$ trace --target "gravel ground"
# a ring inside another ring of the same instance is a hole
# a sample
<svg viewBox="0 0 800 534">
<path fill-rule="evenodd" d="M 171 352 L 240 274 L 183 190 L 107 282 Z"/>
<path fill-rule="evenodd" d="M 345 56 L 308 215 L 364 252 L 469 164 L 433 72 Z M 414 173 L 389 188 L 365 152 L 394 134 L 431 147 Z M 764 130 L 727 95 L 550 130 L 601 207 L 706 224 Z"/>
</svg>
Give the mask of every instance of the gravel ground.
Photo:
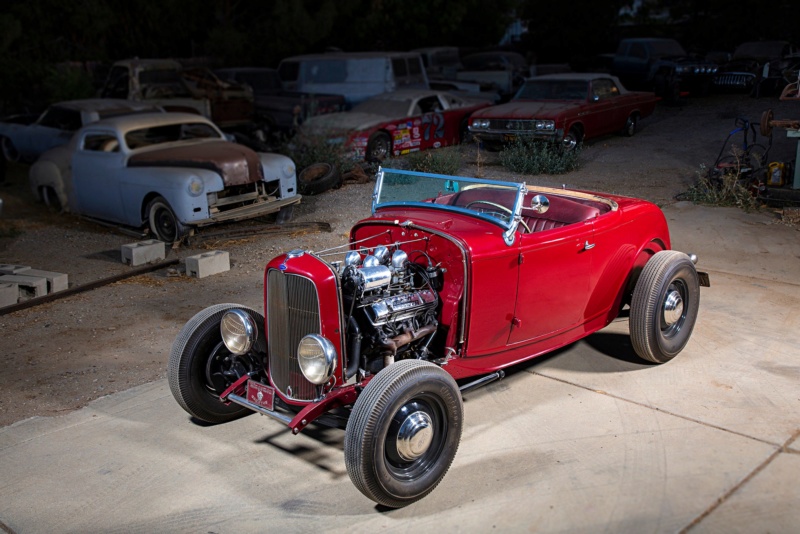
<svg viewBox="0 0 800 534">
<path fill-rule="evenodd" d="M 231 271 L 200 280 L 184 277 L 170 277 L 162 270 L 17 312 L 0 315 L 1 344 L 0 359 L 0 427 L 33 416 L 52 416 L 81 407 L 96 398 L 165 377 L 166 362 L 172 342 L 185 321 L 204 307 L 221 302 L 235 302 L 256 308 L 262 307 L 264 263 L 279 253 L 296 248 L 318 250 L 346 242 L 348 230 L 355 221 L 369 214 L 373 183 L 352 184 L 306 199 L 295 210 L 294 222 L 328 222 L 332 232 L 289 229 L 244 239 L 199 242 L 168 251 L 167 258 L 181 258 L 210 249 L 229 251 L 231 259 Z M 681 106 L 659 105 L 654 115 L 641 121 L 638 134 L 631 138 L 612 136 L 589 143 L 581 155 L 581 169 L 562 176 L 514 176 L 497 163 L 497 155 L 469 146 L 463 148 L 463 165 L 459 175 L 522 181 L 533 184 L 608 192 L 644 198 L 664 207 L 695 181 L 702 164 L 712 165 L 737 116 L 758 122 L 764 110 L 774 108 L 775 118 L 800 118 L 800 102 L 780 102 L 776 99 L 752 99 L 744 96 L 729 95 L 690 100 Z M 0 186 L 0 196 L 5 203 L 0 223 L 0 263 L 29 265 L 37 269 L 68 273 L 71 288 L 131 270 L 120 261 L 120 246 L 138 239 L 73 216 L 52 214 L 35 202 L 27 186 L 27 166 L 10 163 L 6 183 Z M 795 143 L 777 129 L 769 159 L 788 162 L 794 158 Z M 264 223 L 256 221 L 210 228 L 208 232 Z"/>
</svg>

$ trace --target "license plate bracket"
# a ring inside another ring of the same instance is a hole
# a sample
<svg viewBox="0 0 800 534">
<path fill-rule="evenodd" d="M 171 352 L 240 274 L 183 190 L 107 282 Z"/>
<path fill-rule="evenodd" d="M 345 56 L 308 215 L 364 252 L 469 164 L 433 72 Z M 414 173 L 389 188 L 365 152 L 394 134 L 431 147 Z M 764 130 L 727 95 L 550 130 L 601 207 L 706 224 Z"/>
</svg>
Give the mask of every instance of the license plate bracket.
<svg viewBox="0 0 800 534">
<path fill-rule="evenodd" d="M 273 387 L 261 383 L 250 379 L 247 384 L 247 400 L 251 403 L 267 410 L 272 411 L 274 410 L 274 395 L 275 391 Z"/>
</svg>

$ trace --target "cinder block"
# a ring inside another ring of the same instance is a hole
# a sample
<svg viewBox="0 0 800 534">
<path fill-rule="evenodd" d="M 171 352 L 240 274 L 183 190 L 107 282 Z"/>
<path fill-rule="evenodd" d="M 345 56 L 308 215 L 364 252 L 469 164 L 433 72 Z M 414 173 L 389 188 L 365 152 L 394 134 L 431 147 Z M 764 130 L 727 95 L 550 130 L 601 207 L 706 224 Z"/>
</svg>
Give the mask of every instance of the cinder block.
<svg viewBox="0 0 800 534">
<path fill-rule="evenodd" d="M 225 251 L 213 251 L 188 257 L 185 259 L 186 269 L 187 276 L 194 276 L 201 278 L 230 270 L 230 266 L 229 253 Z"/>
<path fill-rule="evenodd" d="M 17 284 L 19 298 L 23 300 L 43 296 L 47 294 L 47 279 L 43 277 L 18 275 L 0 275 L 0 284 L 9 283 Z"/>
<path fill-rule="evenodd" d="M 33 276 L 44 277 L 47 281 L 47 285 L 48 293 L 58 292 L 68 288 L 68 276 L 67 274 L 34 269 L 30 269 L 18 273 L 25 276 Z"/>
<path fill-rule="evenodd" d="M 19 289 L 17 283 L 0 283 L 0 307 L 10 306 L 17 303 L 19 299 Z"/>
<path fill-rule="evenodd" d="M 10 275 L 21 274 L 25 271 L 31 270 L 31 266 L 26 266 L 7 264 L 0 264 L 0 274 L 6 274 Z"/>
<path fill-rule="evenodd" d="M 161 241 L 153 239 L 139 242 L 122 245 L 121 250 L 122 262 L 133 266 L 137 266 L 165 259 L 165 244 Z"/>
</svg>

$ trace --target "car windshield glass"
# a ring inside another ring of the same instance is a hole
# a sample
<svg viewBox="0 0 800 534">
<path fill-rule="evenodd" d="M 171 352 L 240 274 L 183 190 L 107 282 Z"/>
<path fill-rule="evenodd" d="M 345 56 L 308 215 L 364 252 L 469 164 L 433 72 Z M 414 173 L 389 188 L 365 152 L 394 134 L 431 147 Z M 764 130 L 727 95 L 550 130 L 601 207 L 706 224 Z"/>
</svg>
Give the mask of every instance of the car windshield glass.
<svg viewBox="0 0 800 534">
<path fill-rule="evenodd" d="M 389 117 L 407 117 L 411 103 L 410 100 L 373 99 L 361 103 L 353 107 L 352 112 L 374 114 Z"/>
<path fill-rule="evenodd" d="M 130 131 L 125 136 L 125 141 L 129 148 L 134 149 L 152 145 L 197 139 L 220 139 L 220 135 L 211 125 L 204 123 L 181 123 L 177 124 L 173 124 L 154 126 Z"/>
<path fill-rule="evenodd" d="M 468 214 L 498 224 L 507 231 L 515 221 L 514 214 L 520 212 L 525 189 L 524 184 L 483 180 L 472 178 L 431 174 L 392 169 L 382 169 L 378 174 L 373 201 L 373 213 L 379 208 L 387 206 L 413 206 Z"/>
<path fill-rule="evenodd" d="M 671 40 L 663 40 L 661 41 L 653 41 L 652 46 L 653 56 L 656 57 L 681 56 L 685 56 L 686 54 L 683 48 L 677 41 Z"/>
<path fill-rule="evenodd" d="M 172 69 L 148 69 L 141 72 L 139 77 L 141 85 L 145 94 L 145 98 L 169 96 L 191 96 L 183 82 L 179 71 Z M 147 94 L 149 90 L 151 94 Z"/>
<path fill-rule="evenodd" d="M 586 100 L 588 93 L 589 82 L 585 80 L 534 80 L 527 80 L 514 99 L 519 100 Z"/>
</svg>

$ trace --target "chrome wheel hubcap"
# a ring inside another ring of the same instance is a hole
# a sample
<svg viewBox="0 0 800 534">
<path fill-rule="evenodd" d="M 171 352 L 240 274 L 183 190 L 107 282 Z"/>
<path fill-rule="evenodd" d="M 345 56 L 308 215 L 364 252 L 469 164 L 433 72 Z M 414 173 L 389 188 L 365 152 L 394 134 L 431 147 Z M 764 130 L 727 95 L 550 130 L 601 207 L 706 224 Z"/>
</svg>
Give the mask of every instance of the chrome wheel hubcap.
<svg viewBox="0 0 800 534">
<path fill-rule="evenodd" d="M 670 289 L 666 296 L 663 307 L 663 318 L 666 325 L 671 326 L 678 322 L 682 318 L 684 307 L 684 303 L 681 295 L 679 291 L 675 289 Z"/>
<path fill-rule="evenodd" d="M 431 416 L 424 411 L 417 411 L 410 414 L 401 424 L 397 434 L 396 447 L 398 455 L 405 461 L 412 461 L 422 456 L 428 449 L 432 443 L 434 434 Z"/>
</svg>

